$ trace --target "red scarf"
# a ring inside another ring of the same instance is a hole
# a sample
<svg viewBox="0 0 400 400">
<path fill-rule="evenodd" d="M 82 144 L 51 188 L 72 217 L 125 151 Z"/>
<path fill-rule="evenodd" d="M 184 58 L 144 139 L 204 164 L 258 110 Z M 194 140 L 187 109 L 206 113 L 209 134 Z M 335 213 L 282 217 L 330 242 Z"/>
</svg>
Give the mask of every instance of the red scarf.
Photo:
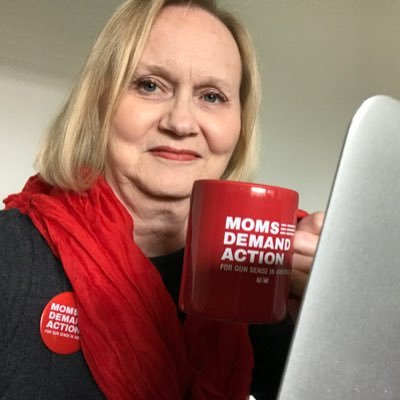
<svg viewBox="0 0 400 400">
<path fill-rule="evenodd" d="M 251 372 L 253 364 L 252 350 L 247 331 L 247 325 L 215 322 L 187 316 L 183 328 L 179 321 L 175 304 L 166 289 L 158 272 L 133 241 L 133 222 L 131 216 L 118 200 L 104 179 L 100 177 L 93 187 L 83 194 L 61 191 L 42 182 L 37 175 L 27 181 L 22 193 L 10 196 L 5 200 L 6 208 L 18 208 L 22 213 L 27 214 L 44 237 L 55 255 L 60 258 L 67 276 L 73 287 L 78 308 L 82 350 L 91 371 L 98 385 L 108 399 L 129 400 L 176 400 L 180 399 L 203 400 L 242 400 L 247 398 L 251 381 Z"/>
</svg>

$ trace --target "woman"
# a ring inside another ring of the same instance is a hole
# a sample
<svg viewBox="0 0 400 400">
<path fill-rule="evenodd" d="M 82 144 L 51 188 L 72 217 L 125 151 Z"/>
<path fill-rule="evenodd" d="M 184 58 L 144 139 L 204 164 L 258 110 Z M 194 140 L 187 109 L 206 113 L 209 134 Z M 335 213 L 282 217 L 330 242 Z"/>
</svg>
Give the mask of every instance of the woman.
<svg viewBox="0 0 400 400">
<path fill-rule="evenodd" d="M 258 399 L 273 398 L 276 394 L 292 331 L 291 318 L 277 325 L 252 327 L 201 320 L 177 313 L 176 304 L 191 189 L 194 181 L 200 178 L 246 179 L 254 158 L 256 110 L 259 102 L 259 82 L 253 49 L 246 32 L 234 17 L 217 9 L 213 1 L 132 0 L 125 3 L 115 13 L 97 40 L 79 82 L 47 135 L 38 158 L 38 175 L 29 180 L 22 193 L 11 196 L 6 200 L 7 210 L 0 214 L 0 269 L 3 276 L 1 317 L 6 323 L 1 329 L 0 398 L 160 399 L 245 399 L 251 391 Z M 304 288 L 321 227 L 321 214 L 314 214 L 303 219 L 296 234 L 292 293 L 300 297 Z M 72 326 L 79 316 L 79 327 L 73 333 L 80 336 L 80 350 L 70 345 L 70 331 L 61 331 L 54 345 L 52 326 Z M 73 291 L 78 314 L 72 305 L 53 300 Z"/>
</svg>

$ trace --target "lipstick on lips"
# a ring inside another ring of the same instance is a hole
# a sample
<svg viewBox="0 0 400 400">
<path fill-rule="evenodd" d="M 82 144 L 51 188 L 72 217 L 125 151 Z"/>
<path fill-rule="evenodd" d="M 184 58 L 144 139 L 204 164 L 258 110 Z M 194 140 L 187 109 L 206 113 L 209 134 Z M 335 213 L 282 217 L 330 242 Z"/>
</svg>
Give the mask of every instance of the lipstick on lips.
<svg viewBox="0 0 400 400">
<path fill-rule="evenodd" d="M 166 146 L 159 146 L 150 149 L 150 152 L 155 156 L 171 160 L 180 161 L 191 161 L 195 159 L 200 158 L 200 155 L 196 152 L 191 150 L 185 149 L 177 149 L 172 147 Z"/>
</svg>

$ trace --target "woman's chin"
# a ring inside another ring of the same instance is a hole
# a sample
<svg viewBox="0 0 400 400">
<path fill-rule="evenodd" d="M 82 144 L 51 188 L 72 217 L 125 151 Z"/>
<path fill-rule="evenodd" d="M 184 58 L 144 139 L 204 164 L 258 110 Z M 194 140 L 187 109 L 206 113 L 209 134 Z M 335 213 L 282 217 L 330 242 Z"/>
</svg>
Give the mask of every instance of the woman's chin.
<svg viewBox="0 0 400 400">
<path fill-rule="evenodd" d="M 175 199 L 177 200 L 182 199 L 189 198 L 191 194 L 194 180 L 189 180 L 185 179 L 184 181 L 178 181 L 174 180 L 170 181 L 166 180 L 154 182 L 150 180 L 146 182 L 142 182 L 139 186 L 139 189 L 151 197 L 156 198 L 156 197 L 163 198 Z"/>
</svg>

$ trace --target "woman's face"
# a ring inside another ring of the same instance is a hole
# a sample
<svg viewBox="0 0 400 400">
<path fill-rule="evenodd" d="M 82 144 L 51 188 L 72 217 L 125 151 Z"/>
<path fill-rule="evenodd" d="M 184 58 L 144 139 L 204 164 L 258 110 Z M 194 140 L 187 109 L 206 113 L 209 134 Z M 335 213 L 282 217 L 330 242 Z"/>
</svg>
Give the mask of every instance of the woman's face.
<svg viewBox="0 0 400 400">
<path fill-rule="evenodd" d="M 202 178 L 218 179 L 222 176 L 240 135 L 241 124 L 239 91 L 241 79 L 241 62 L 239 52 L 233 37 L 226 27 L 213 16 L 202 9 L 170 6 L 164 9 L 155 22 L 130 87 L 118 107 L 113 121 L 106 172 L 106 176 L 112 187 L 119 192 L 124 185 L 132 185 L 152 196 L 172 198 L 189 197 L 194 180 Z"/>
</svg>

